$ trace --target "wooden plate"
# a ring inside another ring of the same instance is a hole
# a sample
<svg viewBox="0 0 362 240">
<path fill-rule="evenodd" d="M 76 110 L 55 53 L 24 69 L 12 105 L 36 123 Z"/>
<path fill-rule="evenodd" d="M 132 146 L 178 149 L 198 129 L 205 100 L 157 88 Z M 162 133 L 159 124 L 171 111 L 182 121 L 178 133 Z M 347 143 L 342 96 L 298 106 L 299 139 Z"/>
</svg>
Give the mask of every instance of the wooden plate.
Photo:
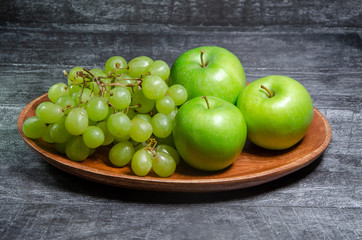
<svg viewBox="0 0 362 240">
<path fill-rule="evenodd" d="M 54 149 L 52 145 L 40 140 L 27 139 L 22 130 L 23 122 L 29 117 L 35 115 L 35 109 L 41 102 L 48 101 L 47 93 L 34 100 L 22 110 L 18 119 L 18 127 L 20 134 L 26 143 L 37 153 L 48 162 L 58 168 L 71 174 L 90 180 L 106 184 L 129 188 L 166 191 L 197 192 L 220 191 L 250 187 L 271 181 L 291 173 L 308 165 L 320 156 L 327 147 L 331 139 L 331 129 L 329 124 L 325 117 L 315 108 L 314 115 L 311 125 L 305 137 L 295 146 L 289 149 L 281 151 L 272 151 L 263 149 L 247 142 L 242 153 L 236 161 L 229 167 L 221 171 L 213 172 L 205 172 L 194 169 L 182 162 L 178 166 L 176 171 L 170 178 L 160 178 L 151 172 L 149 176 L 143 177 L 139 177 L 134 175 L 128 166 L 121 168 L 113 167 L 108 160 L 108 154 L 109 148 L 100 148 L 91 156 L 82 162 L 74 162 L 69 160 L 64 156 L 57 153 Z"/>
</svg>

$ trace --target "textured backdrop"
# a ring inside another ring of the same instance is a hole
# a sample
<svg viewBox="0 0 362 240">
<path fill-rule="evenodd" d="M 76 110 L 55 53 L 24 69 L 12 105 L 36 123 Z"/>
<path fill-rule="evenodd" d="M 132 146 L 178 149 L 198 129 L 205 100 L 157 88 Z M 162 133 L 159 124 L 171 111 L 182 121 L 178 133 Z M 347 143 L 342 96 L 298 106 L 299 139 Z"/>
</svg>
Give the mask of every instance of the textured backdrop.
<svg viewBox="0 0 362 240">
<path fill-rule="evenodd" d="M 362 141 L 362 78 L 362 1 L 283 0 L 265 1 L 154 1 L 150 0 L 96 1 L 2 1 L 0 12 L 0 239 L 362 239 L 362 177 L 361 151 Z M 301 82 L 311 94 L 314 104 L 327 118 L 332 128 L 332 140 L 326 152 L 313 163 L 305 168 L 273 182 L 247 189 L 217 193 L 174 193 L 141 191 L 111 187 L 83 180 L 63 172 L 45 162 L 28 148 L 19 136 L 16 124 L 19 113 L 31 100 L 45 93 L 52 84 L 66 80 L 62 74 L 63 69 L 70 70 L 73 66 L 102 67 L 109 56 L 120 55 L 128 60 L 141 55 L 164 60 L 170 65 L 183 52 L 199 45 L 217 45 L 229 49 L 242 61 L 248 82 L 270 74 L 288 75 Z"/>
</svg>

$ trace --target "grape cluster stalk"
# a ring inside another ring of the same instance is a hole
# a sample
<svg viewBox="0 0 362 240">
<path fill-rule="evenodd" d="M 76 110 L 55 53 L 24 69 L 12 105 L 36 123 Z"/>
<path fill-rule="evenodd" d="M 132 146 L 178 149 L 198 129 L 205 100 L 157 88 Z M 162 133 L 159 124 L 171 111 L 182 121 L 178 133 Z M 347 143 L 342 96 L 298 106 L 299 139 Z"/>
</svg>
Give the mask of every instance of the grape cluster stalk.
<svg viewBox="0 0 362 240">
<path fill-rule="evenodd" d="M 48 91 L 48 101 L 42 103 L 37 106 L 35 115 L 25 120 L 23 127 L 23 131 L 27 138 L 40 139 L 52 144 L 59 153 L 64 154 L 71 160 L 80 162 L 84 160 L 95 152 L 97 148 L 104 146 L 110 146 L 109 157 L 110 162 L 116 167 L 123 167 L 129 164 L 133 172 L 138 176 L 147 176 L 151 170 L 161 177 L 168 177 L 172 175 L 180 161 L 180 157 L 174 146 L 172 134 L 173 128 L 173 122 L 179 107 L 186 102 L 188 95 L 186 89 L 181 85 L 167 86 L 170 69 L 166 62 L 159 60 L 154 61 L 150 58 L 145 56 L 137 57 L 128 62 L 121 56 L 113 56 L 106 61 L 104 69 L 96 68 L 89 70 L 82 67 L 73 67 L 68 74 L 65 70 L 63 75 L 67 76 L 67 84 L 60 82 L 51 86 Z"/>
</svg>

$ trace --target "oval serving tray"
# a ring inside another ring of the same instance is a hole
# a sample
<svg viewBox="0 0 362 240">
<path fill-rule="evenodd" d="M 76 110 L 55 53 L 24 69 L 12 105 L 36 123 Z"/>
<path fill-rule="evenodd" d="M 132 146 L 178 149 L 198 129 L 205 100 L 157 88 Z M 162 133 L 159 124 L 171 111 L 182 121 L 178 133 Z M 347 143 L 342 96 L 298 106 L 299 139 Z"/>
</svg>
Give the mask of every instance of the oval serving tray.
<svg viewBox="0 0 362 240">
<path fill-rule="evenodd" d="M 113 167 L 108 159 L 109 146 L 100 148 L 91 156 L 82 162 L 76 162 L 69 160 L 63 155 L 57 153 L 52 145 L 40 140 L 35 140 L 27 138 L 22 131 L 22 125 L 27 118 L 35 115 L 35 109 L 41 102 L 49 101 L 46 93 L 34 100 L 23 109 L 18 118 L 18 127 L 20 134 L 26 143 L 47 162 L 64 171 L 82 178 L 110 185 L 137 189 L 167 191 L 192 192 L 200 192 L 221 191 L 244 188 L 254 186 L 271 181 L 291 173 L 306 166 L 318 158 L 324 151 L 327 147 L 331 139 L 331 128 L 326 118 L 314 107 L 314 116 L 310 127 L 305 137 L 296 145 L 289 149 L 280 151 L 265 150 L 247 142 L 242 152 L 236 161 L 229 167 L 223 170 L 215 172 L 206 172 L 197 170 L 190 167 L 182 161 L 178 166 L 175 173 L 170 178 L 161 178 L 152 173 L 145 177 L 139 177 L 133 174 L 129 166 L 121 168 Z"/>
</svg>

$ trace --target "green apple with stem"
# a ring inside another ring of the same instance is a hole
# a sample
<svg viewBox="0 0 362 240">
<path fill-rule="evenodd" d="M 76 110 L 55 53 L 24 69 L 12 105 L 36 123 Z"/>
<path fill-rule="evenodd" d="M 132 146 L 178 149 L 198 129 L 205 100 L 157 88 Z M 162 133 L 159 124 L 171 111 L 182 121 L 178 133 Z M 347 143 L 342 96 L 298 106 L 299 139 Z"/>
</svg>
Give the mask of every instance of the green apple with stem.
<svg viewBox="0 0 362 240">
<path fill-rule="evenodd" d="M 286 149 L 293 146 L 304 137 L 311 123 L 313 116 L 313 105 L 311 97 L 305 87 L 297 81 L 289 77 L 277 75 L 272 75 L 257 80 L 247 85 L 240 95 L 237 102 L 237 107 L 241 110 L 246 122 L 248 130 L 248 139 L 255 144 L 263 148 L 275 150 Z"/>
<path fill-rule="evenodd" d="M 199 96 L 215 96 L 235 104 L 238 97 L 241 91 L 246 85 L 245 74 L 242 65 L 237 57 L 227 49 L 215 46 L 203 46 L 187 51 L 178 57 L 172 66 L 169 81 L 170 85 L 177 84 L 183 85 L 187 90 L 189 99 Z"/>
<path fill-rule="evenodd" d="M 212 171 L 220 170 L 226 168 L 234 162 L 240 154 L 245 144 L 247 131 L 246 124 L 242 114 L 238 108 L 229 102 L 219 98 L 211 96 L 195 97 L 182 105 L 178 112 L 174 121 L 174 128 L 173 133 L 175 145 L 182 159 L 187 163 L 193 167 L 201 170 Z"/>
</svg>

